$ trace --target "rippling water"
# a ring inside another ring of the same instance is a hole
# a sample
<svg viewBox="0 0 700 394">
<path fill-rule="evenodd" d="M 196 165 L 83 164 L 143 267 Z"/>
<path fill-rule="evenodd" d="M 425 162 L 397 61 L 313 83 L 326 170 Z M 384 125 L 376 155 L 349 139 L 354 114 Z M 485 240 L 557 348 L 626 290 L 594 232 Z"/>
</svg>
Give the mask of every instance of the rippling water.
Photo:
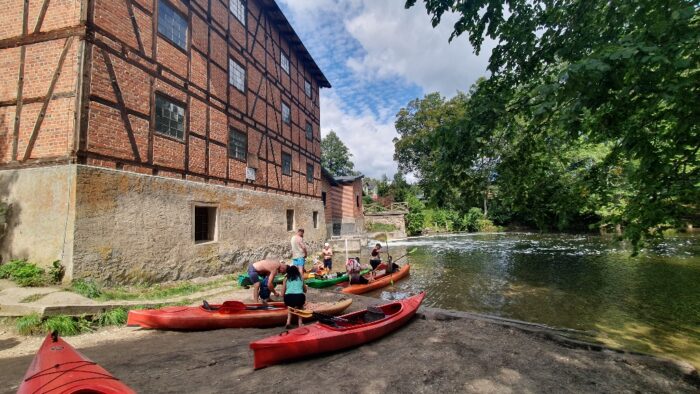
<svg viewBox="0 0 700 394">
<path fill-rule="evenodd" d="M 387 299 L 402 294 L 424 290 L 428 293 L 423 305 L 483 313 L 585 331 L 596 339 L 611 346 L 685 359 L 700 368 L 700 237 L 676 237 L 665 240 L 643 251 L 639 257 L 630 257 L 631 251 L 625 244 L 594 236 L 522 234 L 501 233 L 426 237 L 390 242 L 390 252 L 395 258 L 413 250 L 408 258 L 412 266 L 410 278 L 396 283 L 394 287 L 370 294 Z"/>
</svg>

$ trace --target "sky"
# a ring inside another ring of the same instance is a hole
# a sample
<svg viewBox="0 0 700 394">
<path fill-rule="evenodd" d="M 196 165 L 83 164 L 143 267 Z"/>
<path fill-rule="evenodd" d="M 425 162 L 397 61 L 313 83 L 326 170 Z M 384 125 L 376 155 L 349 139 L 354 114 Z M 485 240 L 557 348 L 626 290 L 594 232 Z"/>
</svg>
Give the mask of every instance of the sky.
<svg viewBox="0 0 700 394">
<path fill-rule="evenodd" d="M 466 91 L 480 76 L 485 76 L 489 49 L 476 56 L 466 37 L 460 37 L 448 42 L 456 17 L 448 14 L 437 28 L 433 28 L 422 1 L 407 11 L 402 0 L 277 0 L 283 11 L 308 50 L 333 87 L 329 89 L 321 89 L 321 132 L 323 137 L 333 129 L 350 150 L 356 170 L 369 177 L 378 178 L 385 174 L 391 178 L 398 169 L 393 159 L 394 149 L 393 139 L 397 136 L 394 124 L 396 114 L 412 100 L 436 91 L 449 98 L 455 95 L 457 91 Z"/>
</svg>

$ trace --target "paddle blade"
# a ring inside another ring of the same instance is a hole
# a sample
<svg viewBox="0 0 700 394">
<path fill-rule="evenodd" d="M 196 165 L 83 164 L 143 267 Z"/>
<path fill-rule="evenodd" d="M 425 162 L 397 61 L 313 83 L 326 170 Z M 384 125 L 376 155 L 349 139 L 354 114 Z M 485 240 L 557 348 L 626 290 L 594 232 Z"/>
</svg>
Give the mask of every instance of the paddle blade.
<svg viewBox="0 0 700 394">
<path fill-rule="evenodd" d="M 305 318 L 309 318 L 313 316 L 313 312 L 308 310 L 303 310 L 289 307 L 288 309 L 292 314 Z"/>
</svg>

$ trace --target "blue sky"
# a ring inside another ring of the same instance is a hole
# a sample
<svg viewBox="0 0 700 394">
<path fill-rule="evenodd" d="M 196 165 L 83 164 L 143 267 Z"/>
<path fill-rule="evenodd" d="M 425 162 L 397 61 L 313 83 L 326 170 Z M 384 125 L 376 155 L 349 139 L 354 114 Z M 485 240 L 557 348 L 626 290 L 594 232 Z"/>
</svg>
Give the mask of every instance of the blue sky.
<svg viewBox="0 0 700 394">
<path fill-rule="evenodd" d="M 309 51 L 334 88 L 321 90 L 321 132 L 325 136 L 332 128 L 350 149 L 356 169 L 368 176 L 379 177 L 386 173 L 390 178 L 395 172 L 393 138 L 397 136 L 394 126 L 395 114 L 410 101 L 427 93 L 437 91 L 450 98 L 459 90 L 465 91 L 480 76 L 484 75 L 489 50 L 476 57 L 465 36 L 447 43 L 455 17 L 449 16 L 434 30 L 421 2 L 410 10 L 404 10 L 404 0 L 279 0 L 279 4 Z"/>
</svg>

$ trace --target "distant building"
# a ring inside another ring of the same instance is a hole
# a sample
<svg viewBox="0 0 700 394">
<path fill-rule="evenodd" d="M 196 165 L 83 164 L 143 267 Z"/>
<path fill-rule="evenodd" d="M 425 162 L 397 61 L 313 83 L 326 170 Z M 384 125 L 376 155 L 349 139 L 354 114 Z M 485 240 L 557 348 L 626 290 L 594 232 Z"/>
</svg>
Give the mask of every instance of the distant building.
<svg viewBox="0 0 700 394">
<path fill-rule="evenodd" d="M 45 265 L 60 259 L 66 267 L 67 278 L 91 277 L 107 282 L 148 282 L 180 279 L 231 272 L 258 258 L 288 255 L 290 234 L 298 227 L 306 228 L 306 240 L 316 249 L 326 236 L 321 193 L 319 88 L 331 86 L 274 0 L 97 0 L 5 0 L 0 31 L 0 202 L 9 206 L 0 251 L 3 261 L 21 257 Z"/>
<path fill-rule="evenodd" d="M 362 195 L 362 181 L 363 175 L 353 176 L 334 177 L 324 169 L 322 171 L 322 199 L 324 203 L 325 211 L 325 220 L 328 237 L 335 236 L 344 236 L 358 234 L 364 232 L 364 221 Z"/>
</svg>

